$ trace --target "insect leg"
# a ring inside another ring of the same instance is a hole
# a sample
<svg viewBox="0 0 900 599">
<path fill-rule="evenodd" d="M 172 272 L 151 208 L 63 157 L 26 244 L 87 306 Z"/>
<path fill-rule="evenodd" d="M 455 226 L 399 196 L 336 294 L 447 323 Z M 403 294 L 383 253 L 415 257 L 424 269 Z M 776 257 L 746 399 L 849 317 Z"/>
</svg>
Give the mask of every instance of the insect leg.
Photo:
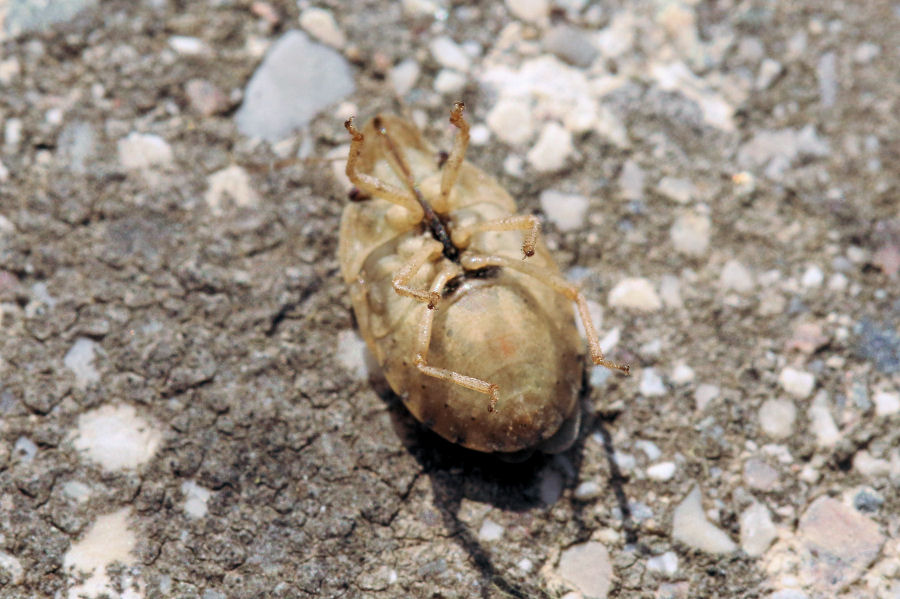
<svg viewBox="0 0 900 599">
<path fill-rule="evenodd" d="M 440 299 L 440 290 L 444 287 L 429 291 L 421 289 L 415 289 L 409 286 L 410 281 L 424 264 L 442 254 L 443 246 L 434 239 L 426 239 L 424 244 L 410 256 L 406 262 L 394 273 L 392 283 L 394 290 L 399 294 L 428 304 L 429 312 L 434 309 Z"/>
<path fill-rule="evenodd" d="M 473 233 L 489 231 L 512 231 L 519 230 L 526 231 L 522 248 L 524 256 L 529 257 L 534 255 L 537 239 L 541 229 L 540 219 L 532 215 L 516 215 L 476 223 L 455 228 L 452 233 L 453 243 L 459 247 L 467 247 Z"/>
<path fill-rule="evenodd" d="M 427 357 L 431 340 L 433 321 L 435 312 L 431 310 L 424 310 L 418 329 L 414 362 L 419 371 L 426 375 L 456 384 L 461 386 L 490 396 L 488 411 L 493 413 L 499 398 L 499 387 L 495 384 L 449 370 L 428 366 Z M 458 267 L 451 263 L 435 278 L 431 288 L 432 293 L 438 293 L 450 279 L 458 274 Z"/>
<path fill-rule="evenodd" d="M 345 122 L 345 127 L 352 136 L 349 154 L 345 172 L 352 183 L 360 190 L 371 196 L 377 197 L 406 208 L 409 212 L 411 223 L 420 222 L 424 216 L 424 212 L 415 195 L 412 191 L 407 191 L 385 182 L 369 174 L 358 172 L 357 163 L 366 137 L 354 125 L 352 117 Z"/>
<path fill-rule="evenodd" d="M 459 129 L 458 133 L 454 140 L 454 145 L 442 169 L 440 193 L 440 198 L 433 208 L 440 213 L 446 213 L 449 209 L 449 194 L 457 179 L 461 165 L 464 159 L 469 140 L 469 125 L 463 116 L 465 105 L 461 102 L 456 102 L 450 116 L 450 122 Z"/>
<path fill-rule="evenodd" d="M 628 365 L 615 363 L 606 359 L 600 346 L 598 336 L 589 313 L 586 299 L 576 286 L 557 275 L 537 266 L 503 256 L 494 255 L 488 256 L 464 254 L 461 258 L 461 265 L 467 270 L 476 270 L 489 266 L 498 266 L 522 272 L 549 286 L 569 299 L 575 302 L 584 327 L 590 350 L 592 361 L 596 364 L 628 374 L 630 369 Z"/>
</svg>

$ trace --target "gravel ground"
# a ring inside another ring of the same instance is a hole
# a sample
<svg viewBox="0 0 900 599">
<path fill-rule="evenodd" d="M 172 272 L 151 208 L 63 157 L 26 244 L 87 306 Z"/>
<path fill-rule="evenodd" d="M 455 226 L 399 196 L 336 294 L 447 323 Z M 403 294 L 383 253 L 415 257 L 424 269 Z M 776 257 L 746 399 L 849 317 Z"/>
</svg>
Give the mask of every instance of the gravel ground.
<svg viewBox="0 0 900 599">
<path fill-rule="evenodd" d="M 578 0 L 293 2 L 125 2 L 6 0 L 0 11 L 0 597 L 642 597 L 900 598 L 900 110 L 900 4 L 886 0 L 809 2 L 659 0 L 618 3 Z M 449 149 L 454 131 L 446 122 L 453 101 L 463 99 L 474 130 L 468 159 L 498 178 L 526 212 L 542 216 L 546 241 L 569 278 L 582 282 L 610 357 L 632 364 L 631 378 L 587 369 L 582 436 L 566 453 L 512 465 L 448 444 L 418 424 L 366 364 L 336 257 L 338 225 L 349 184 L 341 175 L 349 141 L 342 120 L 387 110 L 414 120 L 437 147 Z"/>
</svg>

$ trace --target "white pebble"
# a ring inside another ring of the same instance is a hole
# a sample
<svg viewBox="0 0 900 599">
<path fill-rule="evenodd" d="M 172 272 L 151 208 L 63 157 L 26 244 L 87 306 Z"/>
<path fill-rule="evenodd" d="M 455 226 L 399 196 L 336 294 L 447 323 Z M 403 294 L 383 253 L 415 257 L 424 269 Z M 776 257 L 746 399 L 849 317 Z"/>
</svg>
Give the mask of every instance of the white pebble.
<svg viewBox="0 0 900 599">
<path fill-rule="evenodd" d="M 203 197 L 213 213 L 220 214 L 225 210 L 227 199 L 239 207 L 256 207 L 259 203 L 259 196 L 253 188 L 248 173 L 241 167 L 237 165 L 232 165 L 210 175 L 207 180 L 208 189 Z"/>
<path fill-rule="evenodd" d="M 173 160 L 173 152 L 170 146 L 164 139 L 157 135 L 132 132 L 125 138 L 119 140 L 117 146 L 119 162 L 127 169 L 144 169 L 156 166 L 165 166 L 171 164 Z"/>
<path fill-rule="evenodd" d="M 781 372 L 779 376 L 779 382 L 785 391 L 796 398 L 803 399 L 810 396 L 815 386 L 815 376 L 811 373 L 803 371 L 790 367 L 786 367 Z"/>
<path fill-rule="evenodd" d="M 331 11 L 316 7 L 310 7 L 303 10 L 299 19 L 300 26 L 313 37 L 322 42 L 337 49 L 343 48 L 346 42 L 346 37 L 336 23 Z"/>
<path fill-rule="evenodd" d="M 535 144 L 527 154 L 527 159 L 534 169 L 542 173 L 558 171 L 564 167 L 569 159 L 574 153 L 571 133 L 555 122 L 549 122 L 543 127 Z"/>
<path fill-rule="evenodd" d="M 692 368 L 685 364 L 677 364 L 673 370 L 671 376 L 671 381 L 676 384 L 688 384 L 694 381 L 695 377 L 695 373 Z"/>
<path fill-rule="evenodd" d="M 467 72 L 471 66 L 471 60 L 464 50 L 455 42 L 450 38 L 446 36 L 441 36 L 434 39 L 429 46 L 430 51 L 435 60 L 443 67 L 458 70 L 456 71 Z"/>
<path fill-rule="evenodd" d="M 613 572 L 607 549 L 602 543 L 592 541 L 570 547 L 561 553 L 558 570 L 561 577 L 586 597 L 599 598 L 606 598 L 611 585 Z"/>
<path fill-rule="evenodd" d="M 649 461 L 653 461 L 659 458 L 662 452 L 654 442 L 646 440 L 637 440 L 634 444 L 636 448 L 644 453 Z"/>
<path fill-rule="evenodd" d="M 653 571 L 661 573 L 667 576 L 672 576 L 677 573 L 678 567 L 678 558 L 676 553 L 672 551 L 669 551 L 661 555 L 653 557 L 647 560 L 647 569 Z"/>
<path fill-rule="evenodd" d="M 438 74 L 434 82 L 434 90 L 445 95 L 452 95 L 459 94 L 465 86 L 466 82 L 466 77 L 459 72 L 451 69 L 442 69 Z"/>
<path fill-rule="evenodd" d="M 660 375 L 652 368 L 647 368 L 643 370 L 639 387 L 640 393 L 646 397 L 658 397 L 666 394 L 667 390 Z"/>
<path fill-rule="evenodd" d="M 530 572 L 533 568 L 533 562 L 527 558 L 523 558 L 516 563 L 517 568 L 524 572 Z"/>
<path fill-rule="evenodd" d="M 633 455 L 621 452 L 615 452 L 613 456 L 617 466 L 624 472 L 632 472 L 636 467 L 637 463 L 636 459 Z"/>
<path fill-rule="evenodd" d="M 619 179 L 619 184 L 621 188 L 623 197 L 627 200 L 639 200 L 643 198 L 646 175 L 645 171 L 633 160 L 627 160 L 624 164 Z"/>
<path fill-rule="evenodd" d="M 864 476 L 871 478 L 879 478 L 888 476 L 891 472 L 891 465 L 889 461 L 873 457 L 869 451 L 862 449 L 855 454 L 853 458 L 853 468 Z"/>
<path fill-rule="evenodd" d="M 496 541 L 501 539 L 504 532 L 504 528 L 491 520 L 486 518 L 483 522 L 478 533 L 479 540 L 487 542 Z"/>
<path fill-rule="evenodd" d="M 755 502 L 740 515 L 740 532 L 741 548 L 752 557 L 758 557 L 764 554 L 777 535 L 777 530 L 772 521 L 770 512 L 766 506 L 760 503 Z"/>
<path fill-rule="evenodd" d="M 708 521 L 703 509 L 701 492 L 699 486 L 695 487 L 675 509 L 673 516 L 673 538 L 692 548 L 709 553 L 718 554 L 730 553 L 738 547 L 728 536 L 725 532 Z"/>
<path fill-rule="evenodd" d="M 483 124 L 479 124 L 471 125 L 470 132 L 470 142 L 472 145 L 479 146 L 486 144 L 490 140 L 491 132 L 489 128 Z"/>
<path fill-rule="evenodd" d="M 22 139 L 23 120 L 16 118 L 8 118 L 4 124 L 3 122 L 4 134 L 4 145 L 9 149 L 13 150 L 17 149 Z"/>
<path fill-rule="evenodd" d="M 847 287 L 849 283 L 847 276 L 842 273 L 835 273 L 829 278 L 828 285 L 828 289 L 832 291 L 844 291 Z"/>
<path fill-rule="evenodd" d="M 335 355 L 339 363 L 350 372 L 358 379 L 365 379 L 368 372 L 366 361 L 366 345 L 357 332 L 351 329 L 347 329 L 338 333 L 337 344 Z"/>
<path fill-rule="evenodd" d="M 574 497 L 581 501 L 585 501 L 597 498 L 601 495 L 602 491 L 601 485 L 594 481 L 586 481 L 579 484 L 574 491 Z"/>
<path fill-rule="evenodd" d="M 86 573 L 87 577 L 72 585 L 67 589 L 68 597 L 98 596 L 135 597 L 139 595 L 128 592 L 121 595 L 107 573 L 107 567 L 115 562 L 130 567 L 136 560 L 134 550 L 137 544 L 137 538 L 133 529 L 129 524 L 130 508 L 123 508 L 117 511 L 99 516 L 78 541 L 71 544 L 63 559 L 64 571 Z"/>
<path fill-rule="evenodd" d="M 717 385 L 703 383 L 703 384 L 699 385 L 695 391 L 694 398 L 697 411 L 703 411 L 715 399 L 720 395 L 720 389 Z"/>
<path fill-rule="evenodd" d="M 506 0 L 506 4 L 511 13 L 517 18 L 527 22 L 538 23 L 545 21 L 549 14 L 550 6 L 548 0 Z"/>
<path fill-rule="evenodd" d="M 199 519 L 206 515 L 208 501 L 211 496 L 211 491 L 198 485 L 193 480 L 187 480 L 182 483 L 181 490 L 185 498 L 183 509 L 186 515 L 192 519 Z"/>
<path fill-rule="evenodd" d="M 162 433 L 138 415 L 133 406 L 125 404 L 107 404 L 82 414 L 79 418 L 73 446 L 77 449 L 109 471 L 137 468 L 151 459 L 162 442 Z"/>
<path fill-rule="evenodd" d="M 170 47 L 178 53 L 182 55 L 191 56 L 195 56 L 208 53 L 209 48 L 201 38 L 186 36 L 176 36 L 169 37 L 168 43 Z"/>
<path fill-rule="evenodd" d="M 93 340 L 83 337 L 78 337 L 64 357 L 64 363 L 75 375 L 76 383 L 79 387 L 84 388 L 100 379 L 100 375 L 94 366 L 94 361 L 97 344 Z"/>
<path fill-rule="evenodd" d="M 670 230 L 670 237 L 676 251 L 686 255 L 696 257 L 703 256 L 708 250 L 710 241 L 711 221 L 707 215 L 693 212 L 687 212 L 678 217 Z"/>
<path fill-rule="evenodd" d="M 681 294 L 681 283 L 678 277 L 673 275 L 668 274 L 662 276 L 660 283 L 659 292 L 663 302 L 667 307 L 675 309 L 683 307 L 683 300 Z"/>
<path fill-rule="evenodd" d="M 722 288 L 727 291 L 733 290 L 739 293 L 747 293 L 753 290 L 755 284 L 753 275 L 748 268 L 736 259 L 731 259 L 725 263 L 721 272 L 719 283 Z"/>
<path fill-rule="evenodd" d="M 32 461 L 38 451 L 38 447 L 32 440 L 27 437 L 22 436 L 17 439 L 14 445 L 13 454 L 17 462 L 22 464 L 26 464 Z"/>
<path fill-rule="evenodd" d="M 661 179 L 657 186 L 656 191 L 661 195 L 680 204 L 688 204 L 697 194 L 697 190 L 691 180 L 666 176 Z"/>
<path fill-rule="evenodd" d="M 541 193 L 540 199 L 541 207 L 550 222 L 554 223 L 561 231 L 575 230 L 584 227 L 586 223 L 586 217 L 589 206 L 589 199 L 581 195 L 565 193 L 554 190 L 546 190 Z"/>
<path fill-rule="evenodd" d="M 875 394 L 873 398 L 875 405 L 875 412 L 877 416 L 886 416 L 900 412 L 900 394 L 896 393 L 884 392 L 883 391 Z"/>
<path fill-rule="evenodd" d="M 661 309 L 662 303 L 651 282 L 645 278 L 626 278 L 619 282 L 609 293 L 608 301 L 611 306 L 646 312 L 653 312 Z"/>
<path fill-rule="evenodd" d="M 825 391 L 818 393 L 807 412 L 810 423 L 810 428 L 816 438 L 817 445 L 822 448 L 826 448 L 833 447 L 841 438 L 840 432 L 831 414 L 829 403 L 827 397 Z"/>
<path fill-rule="evenodd" d="M 534 132 L 534 126 L 531 109 L 527 101 L 516 99 L 500 99 L 488 114 L 486 121 L 492 132 L 502 141 L 511 145 L 523 144 L 531 138 Z"/>
<path fill-rule="evenodd" d="M 795 432 L 794 425 L 796 417 L 796 408 L 793 401 L 786 399 L 769 399 L 764 402 L 759 411 L 759 419 L 761 428 L 765 434 L 776 439 L 783 439 L 788 437 Z"/>
<path fill-rule="evenodd" d="M 407 58 L 392 68 L 388 76 L 389 80 L 398 96 L 404 96 L 414 88 L 420 74 L 420 67 L 417 61 L 411 58 Z"/>
<path fill-rule="evenodd" d="M 670 461 L 666 461 L 651 465 L 646 470 L 647 476 L 652 480 L 662 482 L 670 480 L 674 475 L 676 471 L 676 464 Z"/>
<path fill-rule="evenodd" d="M 863 42 L 857 46 L 853 54 L 854 61 L 861 64 L 865 64 L 870 62 L 880 54 L 881 50 L 880 46 L 870 42 Z"/>
<path fill-rule="evenodd" d="M 777 78 L 781 75 L 783 68 L 780 62 L 770 58 L 765 58 L 762 62 L 758 71 L 755 83 L 755 88 L 760 91 L 768 89 Z"/>
<path fill-rule="evenodd" d="M 821 286 L 824 280 L 824 274 L 821 268 L 815 265 L 808 266 L 803 275 L 801 281 L 802 286 L 806 288 L 817 288 Z"/>
<path fill-rule="evenodd" d="M 63 484 L 62 489 L 65 495 L 79 503 L 82 503 L 86 501 L 90 498 L 92 492 L 91 487 L 84 483 L 74 480 L 70 480 Z"/>
</svg>

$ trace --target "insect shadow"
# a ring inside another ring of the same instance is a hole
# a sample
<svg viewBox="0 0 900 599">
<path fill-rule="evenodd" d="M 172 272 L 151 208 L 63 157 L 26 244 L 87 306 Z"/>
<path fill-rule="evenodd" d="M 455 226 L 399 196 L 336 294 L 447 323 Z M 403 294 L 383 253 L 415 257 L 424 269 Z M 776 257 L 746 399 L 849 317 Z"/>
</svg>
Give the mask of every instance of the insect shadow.
<svg viewBox="0 0 900 599">
<path fill-rule="evenodd" d="M 434 503 L 448 532 L 472 560 L 482 579 L 482 597 L 496 596 L 496 590 L 505 596 L 526 598 L 555 596 L 546 590 L 508 577 L 495 565 L 489 550 L 478 539 L 477 532 L 459 518 L 463 499 L 491 505 L 501 510 L 522 513 L 546 508 L 547 504 L 541 492 L 542 480 L 548 470 L 564 470 L 564 489 L 570 489 L 577 484 L 586 449 L 584 439 L 596 432 L 601 440 L 608 471 L 607 485 L 614 497 L 627 544 L 637 543 L 638 537 L 625 490 L 627 480 L 615 462 L 612 438 L 602 419 L 590 409 L 592 390 L 585 371 L 579 403 L 584 415 L 577 440 L 568 450 L 555 456 L 537 452 L 521 462 L 511 463 L 492 455 L 467 449 L 445 440 L 414 419 L 385 381 L 379 382 L 377 374 L 371 381 L 377 393 L 389 406 L 392 425 L 409 453 L 416 460 L 431 483 Z M 594 503 L 573 501 L 573 516 L 577 523 L 576 542 L 588 541 L 594 529 L 583 512 Z M 567 467 L 558 468 L 560 457 Z"/>
</svg>

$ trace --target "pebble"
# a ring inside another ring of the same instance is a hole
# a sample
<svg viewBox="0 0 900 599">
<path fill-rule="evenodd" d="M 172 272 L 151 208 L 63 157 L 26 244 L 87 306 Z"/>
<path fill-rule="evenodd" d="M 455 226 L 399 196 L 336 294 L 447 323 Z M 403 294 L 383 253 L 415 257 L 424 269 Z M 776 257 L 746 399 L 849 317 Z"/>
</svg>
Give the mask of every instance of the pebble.
<svg viewBox="0 0 900 599">
<path fill-rule="evenodd" d="M 105 469 L 111 472 L 129 469 L 135 469 L 146 463 L 154 456 L 162 441 L 162 432 L 146 420 L 138 415 L 134 407 L 127 404 L 107 404 L 86 412 L 79 417 L 73 445 L 89 459 L 98 463 Z"/>
<path fill-rule="evenodd" d="M 762 405 L 759 411 L 759 415 L 760 427 L 765 434 L 775 439 L 784 439 L 792 435 L 795 431 L 794 427 L 796 418 L 796 407 L 793 401 L 788 399 L 768 399 Z"/>
<path fill-rule="evenodd" d="M 652 368 L 645 368 L 642 373 L 639 389 L 640 393 L 646 397 L 658 397 L 666 394 L 667 390 L 661 376 Z"/>
<path fill-rule="evenodd" d="M 24 569 L 20 561 L 14 556 L 6 552 L 0 551 L 0 570 L 5 571 L 7 578 L 6 584 L 13 586 L 19 586 L 24 580 Z"/>
<path fill-rule="evenodd" d="M 900 373 L 900 334 L 889 324 L 885 322 L 874 322 L 867 319 L 862 319 L 855 329 L 859 335 L 856 350 L 860 356 L 873 362 L 876 368 L 886 374 Z"/>
<path fill-rule="evenodd" d="M 716 385 L 705 383 L 698 386 L 694 394 L 695 405 L 697 411 L 704 411 L 708 405 L 720 395 L 720 388 Z"/>
<path fill-rule="evenodd" d="M 900 394 L 896 393 L 882 391 L 876 393 L 873 398 L 875 406 L 875 411 L 876 415 L 881 417 L 891 415 L 900 412 Z"/>
<path fill-rule="evenodd" d="M 667 576 L 672 576 L 676 574 L 678 570 L 678 557 L 676 553 L 672 551 L 669 551 L 661 555 L 653 557 L 647 560 L 647 570 L 658 572 Z"/>
<path fill-rule="evenodd" d="M 100 375 L 94 366 L 97 343 L 90 339 L 85 337 L 79 337 L 75 341 L 66 354 L 63 361 L 65 366 L 71 370 L 75 376 L 77 386 L 84 388 L 90 384 L 100 380 Z"/>
<path fill-rule="evenodd" d="M 662 302 L 649 279 L 643 278 L 626 278 L 616 284 L 609 294 L 608 301 L 611 306 L 645 312 L 654 312 L 662 309 Z"/>
<path fill-rule="evenodd" d="M 229 99 L 219 87 L 204 79 L 195 78 L 188 81 L 185 85 L 185 94 L 188 100 L 189 105 L 192 111 L 202 116 L 207 117 L 224 112 L 229 106 Z"/>
<path fill-rule="evenodd" d="M 826 52 L 821 57 L 818 62 L 816 71 L 818 80 L 820 98 L 823 106 L 827 108 L 833 106 L 836 101 L 838 90 L 836 56 L 834 52 Z"/>
<path fill-rule="evenodd" d="M 677 309 L 683 307 L 683 300 L 681 296 L 681 283 L 677 276 L 666 274 L 661 277 L 659 290 L 662 301 L 669 308 Z"/>
<path fill-rule="evenodd" d="M 210 47 L 201 39 L 196 37 L 175 35 L 170 37 L 168 41 L 169 47 L 182 56 L 198 56 L 210 53 Z"/>
<path fill-rule="evenodd" d="M 555 122 L 549 122 L 542 128 L 537 141 L 530 151 L 525 155 L 528 161 L 534 169 L 540 173 L 547 173 L 561 170 L 566 164 L 568 160 L 574 153 L 574 149 L 571 133 Z"/>
<path fill-rule="evenodd" d="M 673 370 L 670 378 L 673 383 L 681 385 L 689 384 L 695 380 L 695 371 L 689 366 L 685 364 L 677 364 Z"/>
<path fill-rule="evenodd" d="M 666 461 L 651 465 L 646 470 L 647 477 L 654 481 L 663 482 L 672 479 L 676 471 L 676 464 L 670 461 Z"/>
<path fill-rule="evenodd" d="M 579 229 L 585 226 L 587 222 L 587 214 L 589 207 L 589 199 L 583 195 L 566 193 L 550 189 L 542 192 L 540 196 L 541 207 L 548 220 L 553 223 L 562 231 L 569 231 Z"/>
<path fill-rule="evenodd" d="M 831 597 L 857 580 L 878 555 L 885 539 L 875 522 L 835 499 L 824 496 L 815 500 L 799 519 L 798 534 L 804 553 L 799 575 L 801 580 L 808 581 L 811 590 Z"/>
<path fill-rule="evenodd" d="M 735 110 L 725 97 L 692 72 L 685 63 L 677 60 L 669 62 L 659 62 L 650 66 L 649 75 L 663 91 L 679 93 L 697 104 L 701 111 L 706 124 L 726 132 L 735 131 L 734 114 Z"/>
<path fill-rule="evenodd" d="M 670 238 L 677 252 L 690 256 L 697 257 L 704 256 L 709 248 L 711 225 L 711 219 L 706 215 L 693 212 L 687 212 L 678 217 L 670 230 Z"/>
<path fill-rule="evenodd" d="M 854 61 L 860 64 L 867 64 L 880 55 L 881 49 L 879 45 L 869 42 L 863 42 L 857 46 L 853 54 Z"/>
<path fill-rule="evenodd" d="M 419 63 L 414 59 L 408 58 L 395 65 L 389 72 L 388 78 L 395 91 L 398 96 L 402 97 L 409 93 L 415 86 L 421 71 Z"/>
<path fill-rule="evenodd" d="M 185 498 L 183 508 L 186 515 L 191 519 L 199 519 L 206 515 L 208 501 L 211 496 L 211 491 L 198 485 L 195 481 L 187 480 L 182 483 L 181 490 Z"/>
<path fill-rule="evenodd" d="M 527 101 L 517 99 L 500 99 L 487 115 L 486 122 L 488 126 L 497 138 L 506 143 L 512 145 L 524 144 L 534 135 L 534 126 L 531 109 Z"/>
<path fill-rule="evenodd" d="M 339 363 L 359 380 L 365 379 L 368 373 L 368 369 L 366 361 L 366 353 L 367 351 L 365 343 L 354 329 L 347 329 L 338 333 L 337 340 L 337 347 L 335 352 L 335 356 Z"/>
<path fill-rule="evenodd" d="M 817 445 L 822 448 L 827 448 L 832 447 L 840 440 L 842 436 L 832 416 L 826 392 L 821 391 L 814 399 L 807 413 L 810 423 L 810 429 L 816 438 Z"/>
<path fill-rule="evenodd" d="M 804 399 L 810 396 L 815 387 L 815 377 L 812 373 L 800 370 L 790 367 L 786 367 L 781 372 L 779 376 L 779 382 L 782 388 L 789 394 L 799 399 Z"/>
<path fill-rule="evenodd" d="M 722 269 L 719 280 L 719 284 L 722 289 L 726 291 L 734 291 L 744 294 L 748 293 L 754 289 L 755 283 L 753 275 L 748 268 L 736 259 L 731 259 L 726 262 Z"/>
<path fill-rule="evenodd" d="M 21 436 L 16 441 L 13 447 L 13 456 L 18 463 L 23 464 L 27 464 L 33 460 L 38 451 L 38 447 L 32 440 L 27 437 Z"/>
<path fill-rule="evenodd" d="M 272 46 L 246 86 L 243 103 L 235 115 L 236 124 L 241 134 L 273 142 L 279 141 L 305 127 L 311 119 L 328 106 L 351 94 L 356 88 L 349 64 L 340 54 L 331 48 L 311 41 L 306 34 L 293 29 L 280 37 Z"/>
<path fill-rule="evenodd" d="M 759 91 L 767 90 L 783 72 L 783 65 L 779 62 L 771 58 L 765 58 L 762 62 L 759 68 L 754 86 Z"/>
<path fill-rule="evenodd" d="M 524 21 L 535 23 L 540 23 L 545 21 L 548 17 L 550 9 L 550 4 L 548 0 L 506 0 L 505 3 L 510 12 L 517 18 Z"/>
<path fill-rule="evenodd" d="M 172 148 L 164 139 L 157 135 L 132 132 L 125 138 L 119 140 L 117 146 L 119 161 L 124 168 L 132 170 L 145 169 L 153 167 L 170 165 L 174 158 Z"/>
<path fill-rule="evenodd" d="M 611 586 L 613 572 L 608 551 L 602 543 L 592 541 L 570 547 L 561 553 L 559 562 L 558 573 L 566 582 L 577 589 L 583 596 L 595 599 L 605 599 Z"/>
<path fill-rule="evenodd" d="M 479 530 L 478 535 L 479 540 L 487 542 L 497 541 L 501 539 L 504 533 L 504 528 L 500 525 L 491 520 L 486 518 L 483 522 Z"/>
<path fill-rule="evenodd" d="M 868 450 L 862 449 L 855 454 L 853 458 L 853 468 L 862 475 L 869 478 L 881 478 L 890 475 L 891 471 L 891 465 L 889 461 L 873 457 Z"/>
<path fill-rule="evenodd" d="M 90 486 L 82 482 L 75 480 L 70 480 L 63 484 L 62 488 L 65 495 L 78 503 L 83 503 L 89 499 L 92 493 Z"/>
<path fill-rule="evenodd" d="M 777 537 L 777 530 L 772 520 L 770 511 L 766 506 L 758 502 L 754 502 L 740 514 L 740 542 L 742 550 L 751 557 L 757 557 L 762 556 Z"/>
<path fill-rule="evenodd" d="M 686 179 L 666 176 L 661 179 L 657 185 L 656 190 L 659 194 L 679 204 L 687 204 L 697 196 L 698 192 L 696 187 L 690 180 Z"/>
<path fill-rule="evenodd" d="M 804 272 L 801 281 L 801 285 L 807 289 L 818 288 L 824 283 L 824 274 L 821 268 L 815 265 L 810 265 Z"/>
<path fill-rule="evenodd" d="M 874 513 L 880 510 L 885 500 L 883 496 L 872 488 L 864 487 L 857 491 L 853 497 L 853 507 L 858 511 L 862 513 Z"/>
<path fill-rule="evenodd" d="M 249 175 L 243 168 L 237 165 L 232 165 L 210 175 L 207 180 L 208 187 L 204 197 L 207 204 L 213 213 L 219 214 L 224 213 L 228 199 L 237 207 L 257 207 L 260 201 L 259 196 L 253 188 Z"/>
<path fill-rule="evenodd" d="M 743 470 L 743 480 L 746 485 L 752 489 L 767 492 L 773 490 L 778 482 L 779 474 L 777 470 L 765 462 L 756 458 L 751 458 L 744 463 Z"/>
<path fill-rule="evenodd" d="M 661 457 L 662 453 L 658 446 L 654 442 L 646 440 L 637 440 L 634 444 L 635 448 L 643 452 L 649 461 L 653 461 Z"/>
<path fill-rule="evenodd" d="M 66 125 L 60 133 L 57 142 L 57 156 L 72 172 L 86 174 L 89 161 L 97 155 L 97 136 L 92 124 L 82 121 L 75 121 Z M 4 180 L 2 173 L 4 167 L 0 166 L 0 181 Z"/>
<path fill-rule="evenodd" d="M 731 540 L 725 532 L 708 521 L 702 507 L 702 498 L 699 486 L 695 486 L 692 490 L 679 505 L 675 508 L 673 516 L 673 538 L 689 547 L 713 554 L 720 554 L 729 553 L 737 549 L 737 545 Z"/>
<path fill-rule="evenodd" d="M 619 179 L 619 184 L 621 188 L 623 198 L 627 200 L 639 200 L 643 198 L 646 175 L 645 171 L 633 160 L 627 160 L 624 164 Z"/>
<path fill-rule="evenodd" d="M 117 562 L 127 567 L 135 563 L 134 551 L 137 544 L 137 538 L 129 524 L 130 508 L 123 508 L 117 511 L 99 516 L 79 540 L 71 544 L 63 559 L 63 566 L 66 571 L 74 573 L 87 573 L 87 578 L 79 578 L 78 584 L 70 584 L 67 597 L 98 596 L 123 597 L 117 590 L 121 586 L 109 578 L 107 566 Z"/>
<path fill-rule="evenodd" d="M 471 67 L 471 60 L 463 48 L 450 38 L 446 36 L 440 36 L 431 41 L 429 48 L 433 57 L 442 67 L 456 70 L 462 72 L 468 72 Z"/>
<path fill-rule="evenodd" d="M 821 325 L 815 322 L 798 323 L 793 329 L 791 338 L 785 344 L 786 351 L 797 350 L 807 355 L 812 354 L 827 343 L 829 338 L 823 334 Z"/>
<path fill-rule="evenodd" d="M 325 44 L 337 49 L 342 49 L 346 43 L 346 38 L 343 32 L 338 26 L 331 11 L 322 8 L 314 7 L 309 7 L 303 10 L 299 18 L 300 26 L 313 37 Z"/>
<path fill-rule="evenodd" d="M 590 66 L 598 55 L 597 50 L 582 30 L 568 25 L 558 25 L 553 27 L 545 34 L 543 42 L 546 49 L 565 62 L 577 67 L 586 68 Z"/>
<path fill-rule="evenodd" d="M 434 82 L 434 90 L 445 95 L 457 95 L 462 91 L 466 84 L 466 77 L 457 71 L 449 69 L 442 69 L 438 74 Z"/>
<path fill-rule="evenodd" d="M 574 491 L 574 496 L 577 500 L 586 501 L 594 499 L 598 497 L 602 494 L 603 487 L 598 483 L 594 481 L 586 481 L 579 484 Z"/>
</svg>

